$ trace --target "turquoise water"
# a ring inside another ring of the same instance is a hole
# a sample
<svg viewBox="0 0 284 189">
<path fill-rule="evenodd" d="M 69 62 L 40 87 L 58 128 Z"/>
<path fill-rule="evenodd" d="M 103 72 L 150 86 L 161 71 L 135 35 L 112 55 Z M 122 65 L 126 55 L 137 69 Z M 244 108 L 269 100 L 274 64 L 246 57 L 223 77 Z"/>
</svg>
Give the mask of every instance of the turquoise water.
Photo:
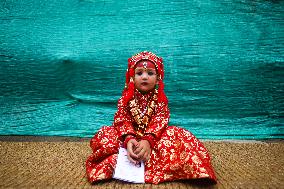
<svg viewBox="0 0 284 189">
<path fill-rule="evenodd" d="M 35 135 L 91 137 L 102 125 L 111 125 L 116 108 L 116 104 L 124 85 L 124 74 L 127 64 L 127 58 L 133 54 L 143 50 L 151 50 L 164 58 L 166 71 L 165 82 L 166 93 L 170 102 L 171 115 L 170 124 L 188 129 L 199 138 L 208 139 L 269 139 L 284 138 L 283 110 L 284 98 L 284 59 L 283 55 L 284 45 L 284 1 L 262 1 L 228 0 L 220 2 L 205 0 L 201 1 L 141 1 L 89 0 L 65 0 L 61 1 L 49 0 L 34 1 L 30 0 L 13 0 L 0 2 L 0 106 L 0 135 Z"/>
</svg>

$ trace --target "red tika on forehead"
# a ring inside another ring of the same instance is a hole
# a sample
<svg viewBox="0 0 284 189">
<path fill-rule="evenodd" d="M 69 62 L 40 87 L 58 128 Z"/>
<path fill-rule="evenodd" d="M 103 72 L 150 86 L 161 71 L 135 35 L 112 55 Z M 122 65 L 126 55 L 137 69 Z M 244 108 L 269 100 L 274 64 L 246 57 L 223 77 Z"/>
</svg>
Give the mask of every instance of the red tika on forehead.
<svg viewBox="0 0 284 189">
<path fill-rule="evenodd" d="M 148 60 L 142 60 L 140 61 L 136 64 L 135 68 L 141 68 L 148 69 L 146 68 L 156 69 L 155 64 Z"/>
</svg>

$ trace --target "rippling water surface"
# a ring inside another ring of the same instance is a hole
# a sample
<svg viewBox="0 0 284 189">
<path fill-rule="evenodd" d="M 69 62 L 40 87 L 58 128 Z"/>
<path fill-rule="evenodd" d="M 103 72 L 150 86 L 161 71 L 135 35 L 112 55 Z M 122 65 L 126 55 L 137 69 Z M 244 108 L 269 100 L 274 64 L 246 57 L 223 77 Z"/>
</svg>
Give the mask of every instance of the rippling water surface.
<svg viewBox="0 0 284 189">
<path fill-rule="evenodd" d="M 0 91 L 1 115 L 0 135 L 48 135 L 90 137 L 103 125 L 111 125 L 116 108 L 116 104 L 124 85 L 124 76 L 128 57 L 143 50 L 150 50 L 164 58 L 166 72 L 165 83 L 166 93 L 170 101 L 171 117 L 170 124 L 186 128 L 202 139 L 259 139 L 284 138 L 283 111 L 284 97 L 284 60 L 283 55 L 284 45 L 284 5 L 283 1 L 254 1 L 238 0 L 212 1 L 208 0 L 188 1 L 160 1 L 68 0 L 59 1 L 51 0 L 34 1 L 30 0 L 13 0 L 0 2 Z"/>
</svg>

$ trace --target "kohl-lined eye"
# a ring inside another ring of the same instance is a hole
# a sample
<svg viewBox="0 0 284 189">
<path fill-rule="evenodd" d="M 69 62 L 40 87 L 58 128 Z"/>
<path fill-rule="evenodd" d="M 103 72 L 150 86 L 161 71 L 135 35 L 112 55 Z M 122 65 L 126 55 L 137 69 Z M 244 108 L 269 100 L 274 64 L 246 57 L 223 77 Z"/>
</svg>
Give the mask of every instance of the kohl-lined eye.
<svg viewBox="0 0 284 189">
<path fill-rule="evenodd" d="M 141 76 L 142 75 L 142 71 L 138 71 L 137 73 L 136 71 L 136 75 Z"/>
<path fill-rule="evenodd" d="M 148 71 L 148 74 L 149 76 L 156 75 L 156 73 L 152 71 Z"/>
</svg>

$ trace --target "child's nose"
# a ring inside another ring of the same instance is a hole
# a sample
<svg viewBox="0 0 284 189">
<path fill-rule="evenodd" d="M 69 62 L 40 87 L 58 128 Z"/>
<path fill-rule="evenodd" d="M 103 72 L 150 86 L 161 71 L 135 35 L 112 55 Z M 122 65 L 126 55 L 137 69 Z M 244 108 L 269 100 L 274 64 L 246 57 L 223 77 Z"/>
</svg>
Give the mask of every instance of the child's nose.
<svg viewBox="0 0 284 189">
<path fill-rule="evenodd" d="M 147 73 L 143 73 L 142 76 L 143 79 L 147 79 L 148 78 L 148 74 Z"/>
</svg>

